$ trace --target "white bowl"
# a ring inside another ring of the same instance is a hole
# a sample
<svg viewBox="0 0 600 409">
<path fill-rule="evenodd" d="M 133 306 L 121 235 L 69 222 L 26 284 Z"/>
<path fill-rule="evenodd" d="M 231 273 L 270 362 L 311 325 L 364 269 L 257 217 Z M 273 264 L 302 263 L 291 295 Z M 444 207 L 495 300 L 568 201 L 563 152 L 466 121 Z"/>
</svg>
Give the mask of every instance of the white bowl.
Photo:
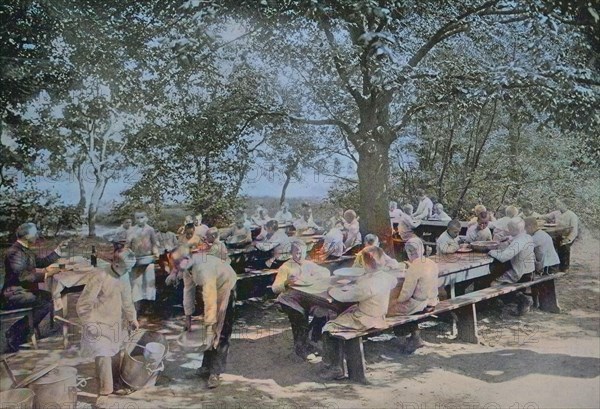
<svg viewBox="0 0 600 409">
<path fill-rule="evenodd" d="M 364 268 L 346 267 L 348 268 L 341 268 L 334 271 L 333 270 L 333 275 L 339 277 L 357 277 L 361 276 L 365 274 L 365 272 Z"/>
</svg>

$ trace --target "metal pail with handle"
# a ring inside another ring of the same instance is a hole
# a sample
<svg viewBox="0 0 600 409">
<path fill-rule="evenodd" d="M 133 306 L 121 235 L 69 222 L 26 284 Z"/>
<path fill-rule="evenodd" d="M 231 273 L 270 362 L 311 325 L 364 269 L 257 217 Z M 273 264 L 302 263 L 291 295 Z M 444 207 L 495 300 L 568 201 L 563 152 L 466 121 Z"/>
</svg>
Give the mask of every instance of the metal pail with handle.
<svg viewBox="0 0 600 409">
<path fill-rule="evenodd" d="M 163 361 L 168 351 L 168 343 L 163 335 L 159 333 L 145 330 L 138 330 L 131 334 L 126 344 L 125 352 L 121 368 L 121 378 L 125 384 L 134 389 L 139 389 L 154 386 L 159 375 L 164 369 Z M 161 344 L 163 348 L 151 344 Z"/>
</svg>

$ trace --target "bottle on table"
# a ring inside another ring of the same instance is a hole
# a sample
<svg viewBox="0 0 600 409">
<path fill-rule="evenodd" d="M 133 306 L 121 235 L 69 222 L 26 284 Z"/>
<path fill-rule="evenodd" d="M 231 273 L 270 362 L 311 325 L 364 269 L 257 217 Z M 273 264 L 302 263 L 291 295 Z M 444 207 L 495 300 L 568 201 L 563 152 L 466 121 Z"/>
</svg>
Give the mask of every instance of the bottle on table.
<svg viewBox="0 0 600 409">
<path fill-rule="evenodd" d="M 91 265 L 94 267 L 98 266 L 97 265 L 97 256 L 96 249 L 95 245 L 92 245 L 90 260 Z"/>
</svg>

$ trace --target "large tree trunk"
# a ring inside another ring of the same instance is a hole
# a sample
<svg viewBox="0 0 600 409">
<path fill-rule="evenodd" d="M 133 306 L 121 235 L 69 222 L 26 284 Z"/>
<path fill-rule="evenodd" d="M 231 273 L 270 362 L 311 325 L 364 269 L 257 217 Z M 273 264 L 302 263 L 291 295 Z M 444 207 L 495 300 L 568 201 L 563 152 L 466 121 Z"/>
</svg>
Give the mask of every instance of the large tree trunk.
<svg viewBox="0 0 600 409">
<path fill-rule="evenodd" d="M 360 219 L 360 229 L 363 236 L 369 233 L 375 233 L 380 239 L 382 247 L 387 250 L 391 243 L 391 233 L 388 204 L 389 196 L 388 190 L 389 176 L 389 144 L 377 142 L 372 139 L 363 144 L 359 150 L 358 174 L 360 195 L 359 199 L 360 207 L 359 211 Z"/>
<path fill-rule="evenodd" d="M 280 206 L 284 203 L 286 196 L 286 192 L 288 187 L 291 180 L 291 173 L 287 172 L 285 172 L 285 174 L 286 178 L 282 187 L 282 189 L 279 202 Z"/>
<path fill-rule="evenodd" d="M 290 183 L 294 173 L 298 167 L 301 159 L 297 158 L 291 162 L 287 167 L 284 172 L 286 178 L 282 187 L 279 204 L 282 205 L 285 200 L 286 196 L 287 189 Z"/>
<path fill-rule="evenodd" d="M 77 179 L 79 188 L 79 201 L 77 207 L 81 216 L 85 213 L 86 200 L 86 193 L 84 183 L 84 176 L 82 167 L 83 161 L 76 161 L 73 165 L 73 171 Z"/>
<path fill-rule="evenodd" d="M 104 192 L 108 179 L 102 175 L 98 173 L 96 176 L 96 182 L 93 189 L 88 208 L 88 219 L 89 237 L 95 237 L 96 218 L 99 204 Z"/>
</svg>

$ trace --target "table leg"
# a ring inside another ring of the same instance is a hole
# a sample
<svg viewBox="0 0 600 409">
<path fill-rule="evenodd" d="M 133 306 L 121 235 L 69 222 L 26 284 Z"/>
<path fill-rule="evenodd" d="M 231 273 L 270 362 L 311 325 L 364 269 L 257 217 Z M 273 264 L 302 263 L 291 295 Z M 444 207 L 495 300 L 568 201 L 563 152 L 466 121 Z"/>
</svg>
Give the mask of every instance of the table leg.
<svg viewBox="0 0 600 409">
<path fill-rule="evenodd" d="M 344 341 L 344 353 L 346 358 L 349 378 L 353 381 L 365 384 L 367 383 L 365 375 L 365 369 L 364 352 L 362 342 L 362 337 Z"/>
<path fill-rule="evenodd" d="M 533 294 L 538 296 L 539 300 L 539 308 L 544 311 L 552 313 L 560 313 L 561 311 L 560 307 L 558 304 L 556 295 L 555 286 L 554 280 L 550 280 L 539 284 L 532 287 Z"/>
<path fill-rule="evenodd" d="M 458 339 L 466 342 L 478 344 L 479 342 L 478 333 L 475 304 L 471 304 L 457 309 L 456 312 L 458 319 L 457 325 L 458 333 Z"/>
</svg>

